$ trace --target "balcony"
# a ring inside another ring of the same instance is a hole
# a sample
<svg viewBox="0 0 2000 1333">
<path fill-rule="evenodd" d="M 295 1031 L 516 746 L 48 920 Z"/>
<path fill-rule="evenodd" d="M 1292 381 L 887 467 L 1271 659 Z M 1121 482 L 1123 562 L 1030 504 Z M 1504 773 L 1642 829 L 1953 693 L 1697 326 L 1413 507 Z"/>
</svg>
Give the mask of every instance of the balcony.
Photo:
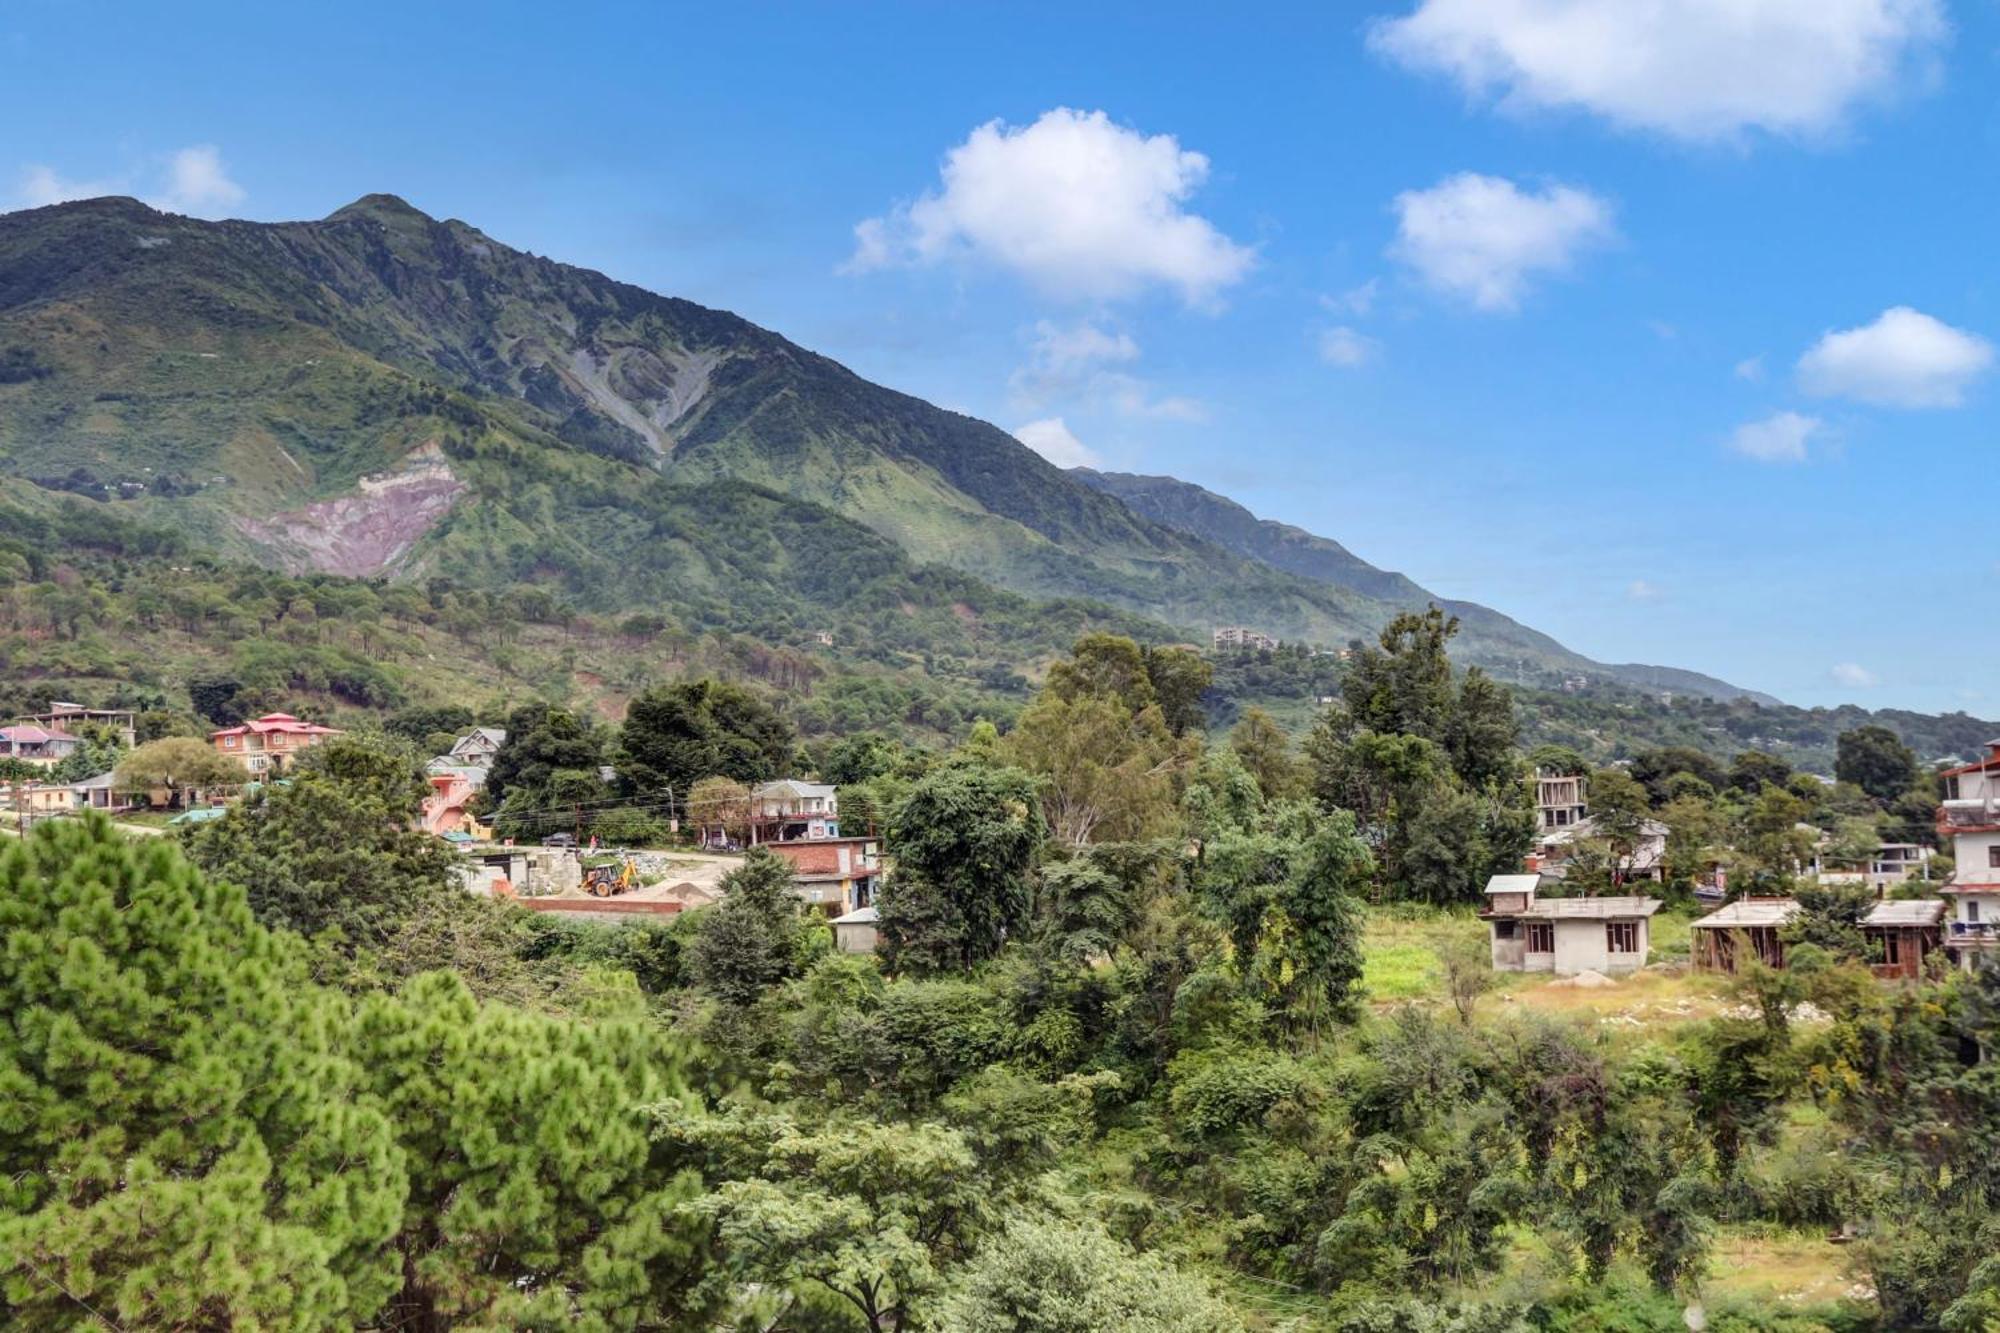
<svg viewBox="0 0 2000 1333">
<path fill-rule="evenodd" d="M 1949 925 L 1949 939 L 1956 943 L 1977 944 L 1990 943 L 2000 938 L 2000 923 L 1984 922 L 1952 921 Z"/>
</svg>

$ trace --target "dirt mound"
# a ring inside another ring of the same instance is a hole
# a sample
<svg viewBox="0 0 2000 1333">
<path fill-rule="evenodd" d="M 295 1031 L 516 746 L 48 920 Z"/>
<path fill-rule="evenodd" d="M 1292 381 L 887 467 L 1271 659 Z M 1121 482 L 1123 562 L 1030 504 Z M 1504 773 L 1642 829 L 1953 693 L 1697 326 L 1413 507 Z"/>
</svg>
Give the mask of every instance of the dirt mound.
<svg viewBox="0 0 2000 1333">
<path fill-rule="evenodd" d="M 1582 989 L 1595 989 L 1614 986 L 1618 983 L 1612 978 L 1594 970 L 1585 969 L 1567 978 L 1550 983 L 1559 986 L 1565 986 Z"/>
</svg>

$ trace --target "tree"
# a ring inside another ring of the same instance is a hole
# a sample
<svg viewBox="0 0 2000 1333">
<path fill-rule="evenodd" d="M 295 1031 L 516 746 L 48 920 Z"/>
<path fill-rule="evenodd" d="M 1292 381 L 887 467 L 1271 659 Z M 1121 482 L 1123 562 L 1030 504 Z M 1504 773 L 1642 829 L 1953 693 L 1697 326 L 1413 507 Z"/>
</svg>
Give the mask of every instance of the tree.
<svg viewBox="0 0 2000 1333">
<path fill-rule="evenodd" d="M 743 1008 L 755 1002 L 770 988 L 801 973 L 806 956 L 804 907 L 796 892 L 791 864 L 764 848 L 756 848 L 720 883 L 724 899 L 704 915 L 693 945 L 691 963 L 696 982 L 728 1004 Z"/>
<path fill-rule="evenodd" d="M 1155 705 L 1135 712 L 1116 694 L 1065 695 L 1051 686 L 1022 715 L 1007 743 L 1007 753 L 1018 765 L 1041 778 L 1041 800 L 1056 837 L 1077 847 L 1098 840 L 1133 841 L 1161 833 L 1172 816 L 1174 800 L 1173 779 L 1183 759 Z"/>
<path fill-rule="evenodd" d="M 1242 1321 L 1200 1281 L 1152 1255 L 1138 1255 L 1094 1225 L 1018 1216 L 978 1249 L 939 1308 L 939 1326 L 965 1333 L 1204 1333 L 1243 1329 Z"/>
<path fill-rule="evenodd" d="M 314 935 L 337 929 L 351 947 L 382 944 L 414 911 L 455 891 L 455 856 L 447 844 L 413 827 L 424 785 L 412 756 L 381 742 L 348 736 L 332 738 L 303 754 L 287 783 L 269 785 L 234 805 L 223 818 L 187 830 L 183 837 L 191 859 L 214 877 L 243 886 L 252 909 L 264 924 Z"/>
<path fill-rule="evenodd" d="M 1491 945 L 1480 935 L 1461 930 L 1453 934 L 1440 949 L 1440 962 L 1446 991 L 1461 1022 L 1470 1026 L 1479 997 L 1493 986 L 1494 975 Z"/>
<path fill-rule="evenodd" d="M 1097 631 L 1078 640 L 1069 657 L 1050 665 L 1044 692 L 1066 701 L 1084 697 L 1117 698 L 1134 714 L 1160 702 L 1148 669 L 1148 654 L 1133 639 Z"/>
<path fill-rule="evenodd" d="M 699 1119 L 663 1116 L 655 1134 L 663 1143 L 712 1157 L 724 1182 L 684 1210 L 711 1223 L 759 1328 L 784 1327 L 784 1316 L 820 1292 L 848 1308 L 873 1333 L 927 1326 L 924 1305 L 943 1285 L 945 1271 L 987 1223 L 989 1187 L 978 1159 L 961 1134 L 942 1125 L 843 1119 L 812 1127 L 783 1115 L 738 1113 Z"/>
<path fill-rule="evenodd" d="M 239 888 L 203 878 L 167 839 L 130 841 L 97 818 L 46 823 L 0 862 L 0 1057 L 10 1110 L 0 1126 L 0 1171 L 8 1181 L 8 1209 L 0 1217 L 0 1278 L 10 1327 L 75 1328 L 86 1310 L 122 1327 L 362 1326 L 401 1281 L 387 1242 L 401 1224 L 407 1165 L 388 1116 L 367 1096 L 364 1071 L 341 1043 L 350 1026 L 342 1001 L 307 984 L 297 950 L 253 921 Z"/>
<path fill-rule="evenodd" d="M 1836 777 L 1843 782 L 1853 782 L 1878 803 L 1886 805 L 1911 789 L 1918 782 L 1919 772 L 1916 755 L 1894 732 L 1883 726 L 1871 724 L 1843 732 L 1837 738 Z"/>
<path fill-rule="evenodd" d="M 1301 769 L 1291 752 L 1289 739 L 1268 713 L 1258 707 L 1253 706 L 1246 710 L 1230 733 L 1229 745 L 1248 772 L 1255 778 L 1262 793 L 1267 799 L 1282 800 L 1299 795 L 1304 784 Z"/>
<path fill-rule="evenodd" d="M 1513 776 L 1517 766 L 1515 755 L 1519 732 L 1511 694 L 1477 667 L 1469 669 L 1461 682 L 1443 740 L 1457 773 L 1467 786 L 1477 789 L 1497 785 Z"/>
<path fill-rule="evenodd" d="M 748 840 L 751 809 L 751 790 L 745 784 L 724 776 L 711 776 L 694 781 L 684 795 L 687 822 L 705 834 L 712 829 L 721 831 L 725 837 L 740 843 Z"/>
<path fill-rule="evenodd" d="M 1177 738 L 1203 729 L 1207 722 L 1201 699 L 1213 682 L 1214 665 L 1192 649 L 1171 647 L 1145 649 L 1144 660 L 1146 673 L 1169 731 Z"/>
<path fill-rule="evenodd" d="M 169 804 L 179 804 L 186 793 L 217 787 L 232 787 L 247 782 L 249 775 L 238 760 L 217 752 L 211 743 L 190 737 L 171 737 L 137 746 L 120 758 L 114 770 L 114 787 L 121 792 L 138 794 L 163 789 L 169 793 Z"/>
<path fill-rule="evenodd" d="M 793 762 L 795 743 L 791 727 L 766 700 L 742 686 L 709 678 L 656 687 L 633 698 L 619 733 L 618 769 L 627 789 L 642 798 L 659 798 L 669 789 L 683 796 L 696 780 L 717 774 L 750 784 L 786 775 Z"/>
<path fill-rule="evenodd" d="M 489 808 L 499 807 L 519 787 L 526 801 L 539 805 L 554 772 L 565 770 L 594 773 L 604 759 L 604 738 L 596 728 L 569 710 L 538 704 L 515 709 L 507 718 L 507 737 L 491 763 L 484 795 Z"/>
<path fill-rule="evenodd" d="M 887 841 L 897 863 L 884 888 L 879 914 L 886 955 L 892 966 L 925 971 L 965 968 L 997 954 L 1006 940 L 1026 928 L 1031 904 L 1029 876 L 1046 831 L 1031 778 L 1018 770 L 947 765 L 918 780 L 895 814 Z"/>
<path fill-rule="evenodd" d="M 1621 884 L 1632 868 L 1635 855 L 1645 836 L 1646 827 L 1652 818 L 1647 789 L 1622 768 L 1611 767 L 1597 770 L 1590 778 L 1589 789 L 1590 820 L 1595 835 L 1606 843 L 1613 858 L 1613 884 Z"/>
<path fill-rule="evenodd" d="M 1401 612 L 1380 633 L 1378 645 L 1362 647 L 1342 684 L 1342 696 L 1355 728 L 1390 734 L 1411 734 L 1442 743 L 1449 727 L 1453 704 L 1452 675 L 1445 647 L 1458 630 L 1458 620 L 1431 606 L 1424 613 Z"/>
<path fill-rule="evenodd" d="M 1754 750 L 1746 750 L 1736 755 L 1729 772 L 1729 785 L 1752 795 L 1760 794 L 1766 787 L 1782 788 L 1793 773 L 1790 765 L 1772 755 Z"/>
</svg>

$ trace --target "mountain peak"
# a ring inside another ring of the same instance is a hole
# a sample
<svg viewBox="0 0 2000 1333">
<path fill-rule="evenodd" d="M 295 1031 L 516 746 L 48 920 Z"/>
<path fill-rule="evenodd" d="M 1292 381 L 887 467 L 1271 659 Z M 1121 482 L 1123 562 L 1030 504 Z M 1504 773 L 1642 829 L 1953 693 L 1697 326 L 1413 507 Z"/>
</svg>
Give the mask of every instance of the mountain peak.
<svg viewBox="0 0 2000 1333">
<path fill-rule="evenodd" d="M 373 220 L 390 225 L 429 224 L 434 220 L 399 196 L 389 193 L 369 193 L 328 215 L 327 221 Z"/>
</svg>

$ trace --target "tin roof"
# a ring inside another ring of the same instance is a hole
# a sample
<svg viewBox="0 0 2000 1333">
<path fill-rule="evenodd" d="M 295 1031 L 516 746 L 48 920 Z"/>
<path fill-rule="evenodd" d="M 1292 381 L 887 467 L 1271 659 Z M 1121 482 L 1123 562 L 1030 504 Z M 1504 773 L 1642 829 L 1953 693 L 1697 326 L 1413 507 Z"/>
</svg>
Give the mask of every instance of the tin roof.
<svg viewBox="0 0 2000 1333">
<path fill-rule="evenodd" d="M 1486 895 L 1505 894 L 1532 894 L 1536 891 L 1540 878 L 1539 874 L 1514 874 L 1510 875 L 1495 875 L 1490 878 L 1484 890 Z"/>
<path fill-rule="evenodd" d="M 1877 903 L 1861 921 L 1862 926 L 1892 927 L 1897 926 L 1934 926 L 1941 920 L 1947 905 L 1942 899 L 1916 899 L 1912 900 L 1886 900 Z"/>
<path fill-rule="evenodd" d="M 876 924 L 879 920 L 879 910 L 873 905 L 868 905 L 833 919 L 830 924 L 836 925 L 847 924 L 857 925 L 862 924 Z"/>
<path fill-rule="evenodd" d="M 1788 898 L 1745 898 L 1729 904 L 1691 923 L 1691 928 L 1722 929 L 1739 929 L 1757 927 L 1772 927 L 1785 924 L 1803 911 L 1796 900 Z"/>
</svg>

